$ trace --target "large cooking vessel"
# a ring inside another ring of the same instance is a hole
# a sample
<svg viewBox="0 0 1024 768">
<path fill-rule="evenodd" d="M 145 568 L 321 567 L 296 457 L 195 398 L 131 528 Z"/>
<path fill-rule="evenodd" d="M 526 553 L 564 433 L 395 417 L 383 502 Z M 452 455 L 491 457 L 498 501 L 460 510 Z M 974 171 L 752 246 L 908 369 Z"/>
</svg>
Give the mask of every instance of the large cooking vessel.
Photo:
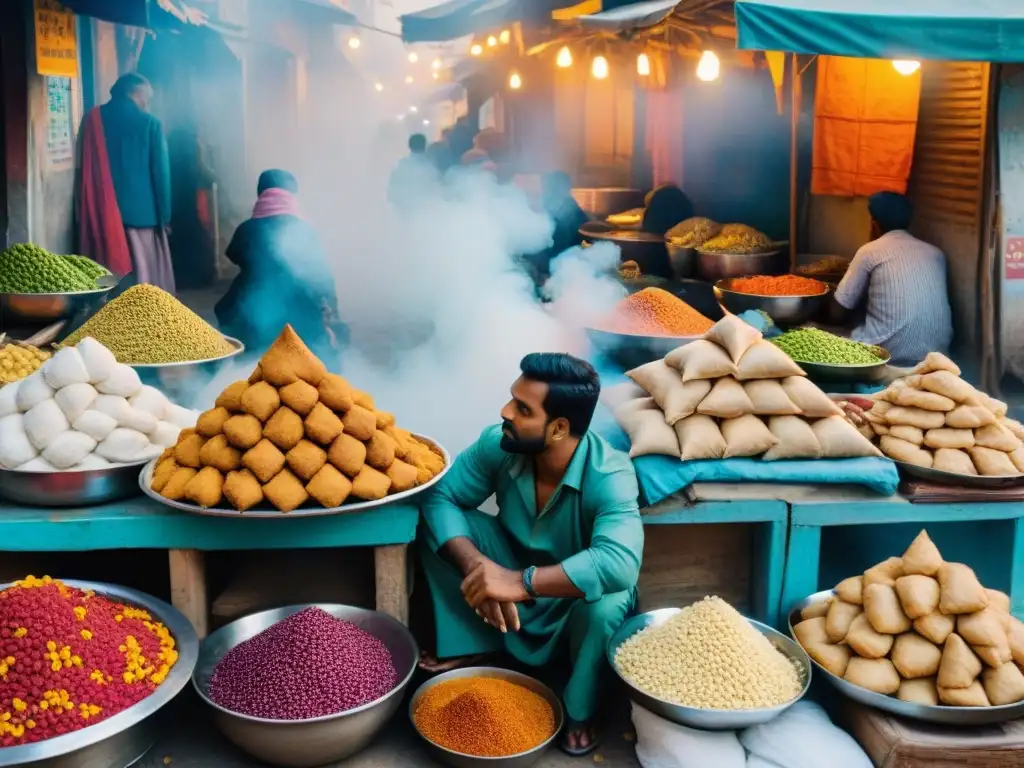
<svg viewBox="0 0 1024 768">
<path fill-rule="evenodd" d="M 603 219 L 609 215 L 636 208 L 644 207 L 644 192 L 638 189 L 615 187 L 589 188 L 578 187 L 571 190 L 571 194 L 582 209 L 594 218 Z"/>
</svg>

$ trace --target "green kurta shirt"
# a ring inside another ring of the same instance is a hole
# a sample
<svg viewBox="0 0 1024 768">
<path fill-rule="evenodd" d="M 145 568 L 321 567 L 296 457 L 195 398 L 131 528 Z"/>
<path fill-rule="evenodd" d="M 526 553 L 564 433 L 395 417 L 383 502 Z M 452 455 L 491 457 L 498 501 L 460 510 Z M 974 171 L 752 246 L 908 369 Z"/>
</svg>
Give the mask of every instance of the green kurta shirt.
<svg viewBox="0 0 1024 768">
<path fill-rule="evenodd" d="M 633 590 L 637 583 L 642 557 L 644 534 L 638 506 L 638 486 L 631 460 L 592 431 L 582 438 L 563 478 L 543 510 L 538 515 L 531 457 L 508 454 L 500 446 L 502 435 L 500 424 L 486 428 L 476 443 L 459 455 L 450 471 L 423 504 L 422 511 L 437 550 L 456 536 L 473 537 L 464 511 L 476 509 L 495 493 L 499 510 L 498 519 L 520 568 L 561 564 L 568 577 L 585 596 L 586 602 L 596 602 L 606 595 Z"/>
</svg>

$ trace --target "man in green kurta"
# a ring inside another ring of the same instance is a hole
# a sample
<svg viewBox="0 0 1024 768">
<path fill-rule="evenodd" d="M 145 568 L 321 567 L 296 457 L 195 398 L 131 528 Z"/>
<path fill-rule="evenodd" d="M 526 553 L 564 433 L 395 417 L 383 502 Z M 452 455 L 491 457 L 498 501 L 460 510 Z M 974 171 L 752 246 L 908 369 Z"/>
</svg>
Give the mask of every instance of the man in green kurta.
<svg viewBox="0 0 1024 768">
<path fill-rule="evenodd" d="M 478 441 L 459 456 L 448 474 L 424 502 L 423 565 L 433 595 L 438 634 L 439 658 L 505 651 L 522 663 L 539 667 L 566 655 L 572 670 L 563 695 L 568 721 L 560 746 L 571 755 L 586 755 L 599 745 L 592 721 L 599 703 L 607 643 L 635 606 L 644 535 L 638 508 L 638 483 L 630 460 L 589 429 L 600 391 L 599 377 L 589 364 L 568 355 L 537 353 L 522 359 L 520 376 L 511 387 L 511 399 L 501 412 L 502 424 L 485 429 Z M 499 515 L 490 516 L 476 509 L 495 494 Z"/>
</svg>

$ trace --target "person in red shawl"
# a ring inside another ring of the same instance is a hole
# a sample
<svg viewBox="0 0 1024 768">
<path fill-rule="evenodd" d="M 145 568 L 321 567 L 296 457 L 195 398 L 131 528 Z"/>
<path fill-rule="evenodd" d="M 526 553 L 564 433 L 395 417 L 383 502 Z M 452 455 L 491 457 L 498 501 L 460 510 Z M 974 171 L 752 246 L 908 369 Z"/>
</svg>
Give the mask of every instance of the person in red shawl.
<svg viewBox="0 0 1024 768">
<path fill-rule="evenodd" d="M 135 72 L 121 77 L 112 87 L 110 102 L 93 109 L 86 115 L 81 133 L 81 173 L 78 194 L 79 250 L 121 276 L 133 273 L 137 283 L 149 283 L 173 293 L 175 285 L 168 236 L 171 214 L 171 190 L 168 148 L 161 122 L 147 111 L 153 92 L 149 81 Z"/>
</svg>

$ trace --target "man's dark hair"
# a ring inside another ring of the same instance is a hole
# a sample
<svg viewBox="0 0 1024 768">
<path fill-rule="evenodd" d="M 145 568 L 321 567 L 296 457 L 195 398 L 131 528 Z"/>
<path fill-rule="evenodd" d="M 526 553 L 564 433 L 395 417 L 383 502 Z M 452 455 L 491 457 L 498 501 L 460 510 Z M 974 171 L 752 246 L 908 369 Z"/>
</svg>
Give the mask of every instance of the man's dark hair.
<svg viewBox="0 0 1024 768">
<path fill-rule="evenodd" d="M 870 216 L 877 223 L 882 234 L 898 230 L 905 230 L 910 227 L 913 214 L 913 206 L 907 197 L 901 194 L 892 192 L 880 192 L 871 196 L 868 201 L 868 208 Z"/>
<path fill-rule="evenodd" d="M 414 154 L 422 154 L 427 149 L 427 140 L 425 135 L 417 133 L 409 137 L 408 144 L 409 150 Z"/>
<path fill-rule="evenodd" d="M 262 172 L 258 181 L 257 194 L 261 195 L 269 189 L 281 189 L 294 194 L 298 194 L 298 185 L 297 180 L 293 174 L 287 171 L 278 169 L 273 169 Z"/>
<path fill-rule="evenodd" d="M 564 353 L 530 353 L 522 359 L 520 366 L 524 378 L 548 384 L 548 391 L 543 404 L 549 420 L 567 418 L 571 435 L 578 437 L 584 435 L 590 426 L 600 396 L 600 382 L 597 372 L 588 362 Z"/>
<path fill-rule="evenodd" d="M 152 89 L 151 85 L 147 78 L 136 72 L 130 72 L 118 78 L 110 90 L 110 96 L 117 98 L 127 98 L 137 90 L 141 88 Z"/>
</svg>

